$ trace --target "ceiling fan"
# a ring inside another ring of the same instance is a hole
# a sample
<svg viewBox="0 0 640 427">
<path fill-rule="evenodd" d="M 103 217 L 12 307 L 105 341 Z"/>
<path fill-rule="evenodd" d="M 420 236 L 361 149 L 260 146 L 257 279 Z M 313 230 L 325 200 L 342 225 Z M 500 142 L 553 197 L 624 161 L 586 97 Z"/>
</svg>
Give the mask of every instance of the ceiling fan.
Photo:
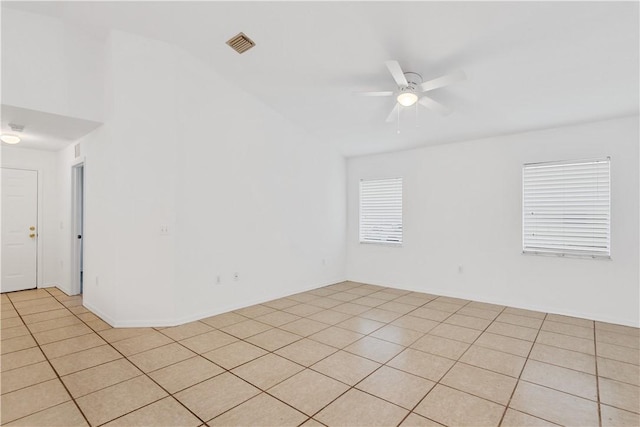
<svg viewBox="0 0 640 427">
<path fill-rule="evenodd" d="M 398 62 L 394 60 L 389 60 L 384 62 L 398 86 L 397 90 L 393 91 L 357 92 L 356 95 L 365 96 L 396 96 L 397 101 L 393 109 L 385 121 L 389 122 L 393 121 L 402 107 L 410 107 L 417 103 L 431 110 L 444 115 L 451 113 L 450 109 L 422 93 L 450 85 L 467 78 L 463 71 L 458 71 L 424 82 L 421 75 L 413 72 L 403 72 Z"/>
</svg>

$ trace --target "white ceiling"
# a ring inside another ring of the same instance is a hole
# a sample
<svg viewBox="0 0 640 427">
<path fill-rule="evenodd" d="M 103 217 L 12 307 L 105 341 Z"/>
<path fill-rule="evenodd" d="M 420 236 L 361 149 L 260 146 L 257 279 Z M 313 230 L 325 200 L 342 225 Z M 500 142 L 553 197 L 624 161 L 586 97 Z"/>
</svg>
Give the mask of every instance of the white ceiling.
<svg viewBox="0 0 640 427">
<path fill-rule="evenodd" d="M 87 134 L 102 124 L 97 122 L 22 108 L 3 104 L 0 108 L 1 128 L 2 133 L 17 134 L 21 139 L 20 144 L 14 147 L 53 151 L 57 151 L 66 147 L 71 143 Z M 19 133 L 12 132 L 9 124 L 25 125 L 24 131 Z M 9 147 L 4 142 L 2 147 Z"/>
<path fill-rule="evenodd" d="M 223 77 L 243 88 L 292 121 L 330 143 L 336 143 L 345 155 L 351 156 L 525 131 L 639 113 L 639 29 L 638 2 L 384 2 L 2 2 L 10 7 L 56 16 L 102 37 L 110 27 L 178 44 L 211 64 Z M 430 92 L 434 99 L 454 109 L 454 113 L 445 118 L 422 108 L 417 117 L 413 108 L 402 113 L 399 136 L 395 125 L 384 121 L 394 104 L 392 99 L 355 97 L 353 91 L 396 89 L 383 61 L 396 58 L 405 71 L 419 72 L 427 80 L 460 68 L 466 72 L 468 81 Z M 224 43 L 241 30 L 257 43 L 256 47 L 240 56 Z"/>
</svg>

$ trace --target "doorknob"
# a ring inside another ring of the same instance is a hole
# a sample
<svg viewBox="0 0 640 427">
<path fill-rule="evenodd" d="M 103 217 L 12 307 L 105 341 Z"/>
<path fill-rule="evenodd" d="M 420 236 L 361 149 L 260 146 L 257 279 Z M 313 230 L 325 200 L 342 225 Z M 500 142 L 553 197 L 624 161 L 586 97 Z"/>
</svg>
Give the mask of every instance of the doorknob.
<svg viewBox="0 0 640 427">
<path fill-rule="evenodd" d="M 29 227 L 30 232 L 31 231 L 34 231 L 35 230 L 35 226 L 33 226 Z"/>
<path fill-rule="evenodd" d="M 30 239 L 31 238 L 35 238 L 36 234 L 34 233 L 30 233 L 32 234 L 29 234 Z"/>
</svg>

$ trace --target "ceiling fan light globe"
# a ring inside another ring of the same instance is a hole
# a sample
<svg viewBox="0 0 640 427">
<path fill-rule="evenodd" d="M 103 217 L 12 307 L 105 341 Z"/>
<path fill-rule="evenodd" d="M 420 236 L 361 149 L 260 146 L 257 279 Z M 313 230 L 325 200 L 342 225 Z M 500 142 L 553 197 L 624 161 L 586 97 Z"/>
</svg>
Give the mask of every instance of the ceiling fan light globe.
<svg viewBox="0 0 640 427">
<path fill-rule="evenodd" d="M 405 107 L 408 107 L 413 105 L 417 102 L 418 98 L 418 97 L 415 93 L 409 92 L 405 92 L 398 95 L 397 100 L 399 104 Z"/>
<path fill-rule="evenodd" d="M 0 140 L 8 144 L 16 144 L 20 142 L 21 140 L 18 136 L 9 134 L 4 134 L 0 136 Z"/>
</svg>

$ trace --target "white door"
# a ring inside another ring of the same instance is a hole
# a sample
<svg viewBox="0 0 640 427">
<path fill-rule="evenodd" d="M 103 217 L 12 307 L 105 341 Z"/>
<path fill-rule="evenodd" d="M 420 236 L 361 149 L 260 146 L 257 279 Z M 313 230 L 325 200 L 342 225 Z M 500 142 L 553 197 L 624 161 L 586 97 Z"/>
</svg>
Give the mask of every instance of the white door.
<svg viewBox="0 0 640 427">
<path fill-rule="evenodd" d="M 37 284 L 37 209 L 38 171 L 2 168 L 1 200 L 2 204 L 1 243 L 2 247 L 1 264 L 1 276 L 0 291 L 5 292 L 35 288 Z"/>
</svg>

